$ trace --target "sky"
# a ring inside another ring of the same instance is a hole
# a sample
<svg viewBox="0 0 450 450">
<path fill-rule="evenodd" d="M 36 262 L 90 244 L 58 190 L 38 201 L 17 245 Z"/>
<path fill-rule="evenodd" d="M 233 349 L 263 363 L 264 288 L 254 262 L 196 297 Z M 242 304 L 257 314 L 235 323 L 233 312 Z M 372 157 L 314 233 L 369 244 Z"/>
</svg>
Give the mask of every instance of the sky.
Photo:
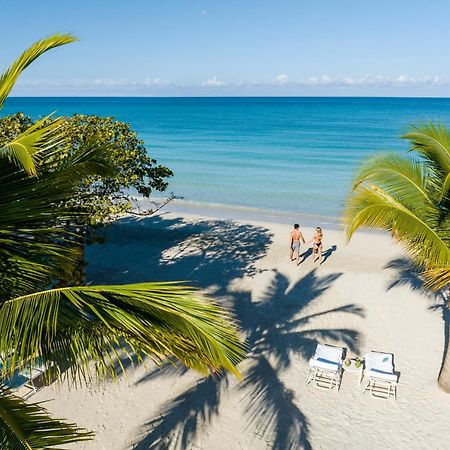
<svg viewBox="0 0 450 450">
<path fill-rule="evenodd" d="M 3 71 L 24 50 L 35 41 L 56 32 L 67 32 L 79 37 L 80 41 L 51 51 L 44 55 L 24 72 L 13 91 L 16 96 L 326 96 L 416 96 L 450 97 L 450 0 L 329 0 L 314 1 L 292 0 L 78 0 L 74 2 L 21 0 L 14 1 L 0 0 L 3 21 L 0 49 L 0 67 Z"/>
</svg>

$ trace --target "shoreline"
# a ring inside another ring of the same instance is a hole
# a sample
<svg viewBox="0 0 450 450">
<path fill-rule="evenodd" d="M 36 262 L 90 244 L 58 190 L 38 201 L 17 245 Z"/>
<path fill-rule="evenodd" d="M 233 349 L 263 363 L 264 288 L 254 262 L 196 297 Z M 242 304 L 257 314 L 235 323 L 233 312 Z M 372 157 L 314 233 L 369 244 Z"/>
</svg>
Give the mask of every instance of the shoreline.
<svg viewBox="0 0 450 450">
<path fill-rule="evenodd" d="M 311 227 L 320 226 L 335 230 L 343 230 L 344 228 L 340 217 L 331 216 L 315 215 L 303 213 L 295 213 L 287 211 L 265 209 L 234 205 L 215 203 L 200 202 L 176 198 L 172 200 L 160 211 L 156 214 L 172 213 L 175 214 L 227 220 L 235 220 L 241 222 L 256 222 L 276 224 L 285 224 L 292 225 L 298 222 L 302 226 Z M 153 204 L 151 200 L 161 202 L 165 199 L 162 197 L 153 197 L 150 199 L 138 198 L 136 203 L 143 209 L 152 208 Z"/>
<path fill-rule="evenodd" d="M 237 203 L 251 208 L 232 207 L 237 211 L 223 213 L 227 206 L 215 207 L 208 204 L 185 204 L 179 211 L 196 212 L 213 217 L 222 214 L 230 218 L 296 222 L 335 227 L 339 227 L 339 218 L 333 217 L 340 214 L 357 168 L 361 161 L 382 150 L 407 152 L 407 143 L 399 139 L 411 123 L 421 123 L 424 117 L 440 117 L 448 109 L 449 99 L 403 99 L 385 97 L 378 99 L 356 98 L 351 100 L 345 97 L 334 100 L 327 97 L 304 99 L 298 97 L 273 99 L 250 97 L 245 100 L 233 98 L 226 99 L 196 98 L 138 98 L 132 101 L 122 97 L 110 98 L 37 97 L 33 99 L 15 97 L 6 102 L 3 114 L 14 113 L 19 110 L 36 119 L 44 111 L 57 111 L 60 116 L 70 116 L 75 113 L 111 117 L 130 125 L 144 143 L 149 157 L 174 171 L 166 194 L 172 191 L 188 199 L 232 205 Z M 319 212 L 318 216 L 311 216 L 310 212 Z"/>
</svg>

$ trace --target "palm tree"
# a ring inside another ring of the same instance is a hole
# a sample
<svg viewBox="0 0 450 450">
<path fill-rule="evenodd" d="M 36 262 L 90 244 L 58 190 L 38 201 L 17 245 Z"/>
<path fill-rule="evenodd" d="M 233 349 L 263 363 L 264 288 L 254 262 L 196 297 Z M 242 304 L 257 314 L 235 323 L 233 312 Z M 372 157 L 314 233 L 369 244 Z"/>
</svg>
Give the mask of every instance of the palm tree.
<svg viewBox="0 0 450 450">
<path fill-rule="evenodd" d="M 123 358 L 142 360 L 147 356 L 157 363 L 169 360 L 178 360 L 204 374 L 226 370 L 238 375 L 236 366 L 245 352 L 231 312 L 204 298 L 193 288 L 176 283 L 149 282 L 129 285 L 57 287 L 75 267 L 80 249 L 75 229 L 69 233 L 67 225 L 90 213 L 77 203 L 67 201 L 78 194 L 78 182 L 90 174 L 109 174 L 114 167 L 107 161 L 108 148 L 94 140 L 70 153 L 67 149 L 60 119 L 44 118 L 11 142 L 0 143 L 0 295 L 0 378 L 6 380 L 18 370 L 32 369 L 37 360 L 48 367 L 47 379 L 53 379 L 61 373 L 63 378 L 76 383 L 82 383 L 94 377 L 102 380 L 115 377 L 122 368 Z M 91 433 L 51 417 L 40 404 L 28 404 L 0 384 L 0 448 L 5 449 L 43 449 L 91 438 Z M 48 50 L 77 40 L 69 35 L 57 34 L 33 44 L 0 78 L 0 109 L 21 72 L 33 61 Z"/>
<path fill-rule="evenodd" d="M 410 141 L 411 149 L 419 158 L 413 158 L 395 153 L 380 154 L 367 160 L 360 169 L 353 184 L 352 192 L 348 199 L 344 216 L 347 226 L 347 236 L 348 240 L 359 227 L 377 228 L 390 231 L 395 239 L 402 244 L 419 268 L 427 286 L 435 290 L 441 289 L 448 295 L 450 283 L 450 130 L 442 125 L 431 124 L 414 128 L 402 137 Z M 444 390 L 450 393 L 450 352 L 446 352 L 437 384 Z"/>
</svg>

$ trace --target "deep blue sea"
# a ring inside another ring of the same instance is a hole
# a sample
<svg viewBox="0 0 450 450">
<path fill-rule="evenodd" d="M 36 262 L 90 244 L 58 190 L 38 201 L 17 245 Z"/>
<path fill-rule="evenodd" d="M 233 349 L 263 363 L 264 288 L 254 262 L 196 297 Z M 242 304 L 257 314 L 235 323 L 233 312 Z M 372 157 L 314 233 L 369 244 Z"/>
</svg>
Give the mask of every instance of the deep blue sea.
<svg viewBox="0 0 450 450">
<path fill-rule="evenodd" d="M 111 116 L 130 123 L 146 144 L 150 155 L 175 171 L 169 189 L 189 202 L 227 205 L 300 214 L 338 217 L 354 172 L 363 159 L 377 152 L 386 150 L 407 151 L 407 143 L 399 138 L 411 124 L 418 124 L 431 120 L 439 120 L 450 125 L 450 99 L 412 98 L 336 98 L 9 98 L 0 115 L 5 115 L 21 111 L 35 118 L 55 111 L 60 115 L 78 113 Z"/>
</svg>

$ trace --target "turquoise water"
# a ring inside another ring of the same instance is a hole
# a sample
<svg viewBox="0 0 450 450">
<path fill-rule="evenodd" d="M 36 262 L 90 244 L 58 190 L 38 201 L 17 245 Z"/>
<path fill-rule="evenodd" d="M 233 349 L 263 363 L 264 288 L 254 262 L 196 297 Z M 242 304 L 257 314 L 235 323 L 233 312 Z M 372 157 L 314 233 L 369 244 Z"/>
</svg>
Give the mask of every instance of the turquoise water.
<svg viewBox="0 0 450 450">
<path fill-rule="evenodd" d="M 355 169 L 363 158 L 378 151 L 389 150 L 407 150 L 407 144 L 398 138 L 407 128 L 409 124 L 438 119 L 450 125 L 450 99 L 374 98 L 9 98 L 1 115 L 22 111 L 36 118 L 54 111 L 61 115 L 79 113 L 111 116 L 130 123 L 147 145 L 149 154 L 175 171 L 169 190 L 191 202 L 214 203 L 278 211 L 335 217 L 339 215 Z"/>
</svg>

